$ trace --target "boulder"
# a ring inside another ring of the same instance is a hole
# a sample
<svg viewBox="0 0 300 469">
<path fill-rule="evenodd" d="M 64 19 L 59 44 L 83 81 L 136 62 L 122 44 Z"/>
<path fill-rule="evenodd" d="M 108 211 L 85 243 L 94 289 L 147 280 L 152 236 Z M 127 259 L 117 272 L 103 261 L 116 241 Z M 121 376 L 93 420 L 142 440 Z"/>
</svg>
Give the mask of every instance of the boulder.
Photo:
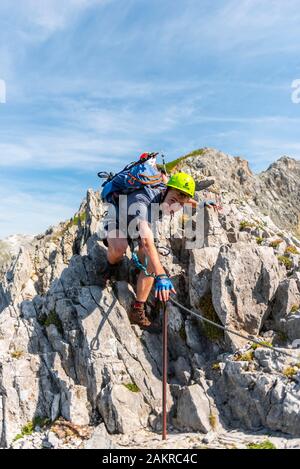
<svg viewBox="0 0 300 469">
<path fill-rule="evenodd" d="M 291 341 L 297 341 L 299 347 L 300 341 L 300 305 L 297 311 L 292 313 L 285 318 L 281 319 L 278 327 L 279 327 L 280 331 L 284 333 L 287 338 Z"/>
<path fill-rule="evenodd" d="M 185 430 L 198 431 L 203 433 L 207 433 L 211 430 L 210 417 L 210 406 L 208 398 L 200 385 L 196 384 L 183 388 L 179 396 L 177 407 L 177 412 L 176 425 L 181 429 Z"/>
<path fill-rule="evenodd" d="M 125 384 L 121 385 L 113 384 L 115 385 L 108 384 L 101 392 L 99 397 L 98 408 L 107 428 L 110 433 L 129 433 L 140 428 L 146 427 L 149 414 L 149 408 L 144 401 L 140 391 L 133 391 L 128 389 Z M 133 384 L 131 389 L 135 389 Z"/>
<path fill-rule="evenodd" d="M 282 320 L 286 320 L 293 312 L 300 308 L 300 293 L 298 287 L 296 278 L 287 278 L 282 281 L 279 285 L 276 294 L 272 311 L 272 316 L 275 322 L 276 327 L 280 330 L 284 327 Z"/>
<path fill-rule="evenodd" d="M 214 267 L 218 257 L 219 251 L 219 247 L 205 247 L 201 249 L 196 249 L 192 250 L 190 254 L 189 275 L 189 286 L 190 302 L 193 307 L 197 308 L 199 304 L 199 299 L 204 296 L 211 291 L 211 287 L 212 271 Z"/>
<path fill-rule="evenodd" d="M 104 423 L 102 423 L 95 428 L 93 433 L 91 437 L 86 441 L 84 445 L 84 449 L 115 449 L 116 447 L 109 436 L 109 435 L 105 427 Z"/>
<path fill-rule="evenodd" d="M 224 416 L 230 424 L 235 427 L 243 427 L 252 431 L 257 431 L 263 427 L 272 430 L 287 433 L 295 437 L 300 435 L 300 390 L 298 384 L 281 374 L 269 373 L 265 373 L 259 368 L 255 371 L 249 371 L 247 362 L 231 361 L 227 361 L 224 367 L 221 367 L 221 376 L 217 383 L 218 393 L 218 401 L 223 410 Z"/>
<path fill-rule="evenodd" d="M 176 378 L 181 385 L 188 385 L 190 381 L 191 377 L 191 368 L 189 363 L 186 358 L 180 356 L 174 363 L 174 369 Z"/>
<path fill-rule="evenodd" d="M 212 299 L 215 310 L 223 325 L 240 332 L 244 332 L 256 335 L 258 334 L 270 310 L 270 306 L 276 292 L 280 279 L 280 272 L 277 259 L 272 248 L 258 246 L 253 244 L 236 243 L 230 246 L 222 246 L 212 274 Z M 237 347 L 243 343 L 242 339 L 232 335 L 228 334 L 228 338 L 233 346 Z"/>
</svg>

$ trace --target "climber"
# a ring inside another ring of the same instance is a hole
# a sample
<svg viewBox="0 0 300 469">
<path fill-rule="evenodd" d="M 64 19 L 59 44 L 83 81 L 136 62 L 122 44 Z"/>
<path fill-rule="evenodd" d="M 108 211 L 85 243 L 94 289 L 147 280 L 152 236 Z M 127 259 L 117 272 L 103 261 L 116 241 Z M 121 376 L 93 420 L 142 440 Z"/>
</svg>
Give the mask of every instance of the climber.
<svg viewBox="0 0 300 469">
<path fill-rule="evenodd" d="M 193 199 L 195 191 L 195 181 L 190 175 L 183 173 L 177 173 L 170 177 L 170 179 L 166 178 L 167 182 L 161 182 L 158 186 L 152 187 L 146 186 L 127 195 L 127 209 L 128 213 L 132 213 L 129 207 L 134 207 L 134 215 L 127 216 L 128 229 L 131 221 L 135 219 L 138 232 L 139 251 L 138 255 L 141 262 L 144 262 L 146 257 L 148 259 L 147 270 L 153 274 L 153 276 L 147 276 L 144 271 L 141 271 L 138 278 L 136 289 L 136 300 L 129 314 L 129 318 L 132 324 L 136 324 L 149 331 L 158 329 L 148 318 L 145 311 L 145 304 L 154 283 L 155 287 L 155 298 L 163 302 L 168 302 L 171 293 L 176 293 L 173 284 L 162 265 L 154 242 L 154 238 L 150 224 L 151 206 L 156 203 L 161 207 L 162 216 L 178 210 L 186 203 L 196 208 L 197 202 Z M 109 278 L 115 275 L 117 271 L 119 262 L 121 261 L 131 240 L 130 233 L 125 234 L 120 230 L 121 220 L 117 218 L 114 225 L 114 229 L 106 228 L 108 229 L 106 244 L 108 246 L 107 259 L 108 264 L 106 268 L 105 277 Z"/>
</svg>

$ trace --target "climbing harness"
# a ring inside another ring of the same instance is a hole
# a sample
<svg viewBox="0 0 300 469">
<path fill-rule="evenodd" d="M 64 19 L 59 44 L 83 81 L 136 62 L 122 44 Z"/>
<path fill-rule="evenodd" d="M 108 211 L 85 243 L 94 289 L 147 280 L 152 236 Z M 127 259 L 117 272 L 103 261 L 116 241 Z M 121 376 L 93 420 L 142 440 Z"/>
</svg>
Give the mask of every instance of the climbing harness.
<svg viewBox="0 0 300 469">
<path fill-rule="evenodd" d="M 172 297 L 170 297 L 170 301 L 175 305 L 181 309 L 203 321 L 216 327 L 224 331 L 232 334 L 244 339 L 248 341 L 269 349 L 280 354 L 285 355 L 294 359 L 298 358 L 293 355 L 280 349 L 264 343 L 256 339 L 251 338 L 250 336 L 245 334 L 241 334 L 233 330 L 212 321 L 184 306 L 177 301 Z"/>
<path fill-rule="evenodd" d="M 145 276 L 150 277 L 148 276 L 155 277 L 154 273 L 149 273 L 147 269 L 148 265 L 148 257 L 145 257 L 145 262 L 146 263 L 142 264 L 139 258 L 137 253 L 135 252 L 139 246 L 138 241 L 136 240 L 132 240 L 130 244 L 131 255 L 132 257 L 131 258 L 133 262 L 137 268 L 144 272 Z M 171 252 L 171 248 L 155 243 L 156 248 L 160 255 L 164 257 L 167 257 Z M 171 239 L 171 227 L 174 214 L 172 212 L 171 217 L 171 221 L 169 225 L 169 236 Z"/>
<path fill-rule="evenodd" d="M 147 269 L 148 265 L 148 257 L 145 257 L 145 262 L 146 263 L 142 264 L 139 258 L 137 253 L 132 249 L 131 252 L 131 258 L 135 266 L 140 270 L 144 272 L 145 276 L 155 278 L 155 274 L 153 273 L 149 273 Z M 171 250 L 166 246 L 162 246 L 158 245 L 160 246 L 156 246 L 157 249 L 160 254 L 164 257 L 168 256 L 170 254 Z"/>
<path fill-rule="evenodd" d="M 155 274 L 154 273 L 150 273 L 147 271 L 148 263 L 148 257 L 145 257 L 145 264 L 142 264 L 139 259 L 138 255 L 133 250 L 132 253 L 132 260 L 137 268 L 142 271 L 146 277 L 151 277 L 155 278 Z"/>
</svg>

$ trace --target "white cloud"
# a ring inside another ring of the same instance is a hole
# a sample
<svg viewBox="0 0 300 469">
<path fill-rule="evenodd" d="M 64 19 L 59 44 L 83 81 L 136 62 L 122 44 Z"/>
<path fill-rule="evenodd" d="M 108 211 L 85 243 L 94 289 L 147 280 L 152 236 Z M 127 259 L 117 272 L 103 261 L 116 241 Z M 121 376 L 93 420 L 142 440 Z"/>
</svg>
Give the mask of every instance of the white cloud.
<svg viewBox="0 0 300 469">
<path fill-rule="evenodd" d="M 243 57 L 254 54 L 270 53 L 276 50 L 292 50 L 296 51 L 299 46 L 299 28 L 300 12 L 298 0 L 278 0 L 271 2 L 259 0 L 231 0 L 220 2 L 206 2 L 200 6 L 197 0 L 189 2 L 188 7 L 183 10 L 181 15 L 167 20 L 161 31 L 161 38 L 165 48 L 172 49 L 180 44 L 184 48 L 196 49 L 205 52 L 212 52 L 231 51 L 239 49 Z"/>
<path fill-rule="evenodd" d="M 260 154 L 263 154 L 267 152 L 276 155 L 280 156 L 287 155 L 295 158 L 300 160 L 300 142 L 288 141 L 273 139 L 262 138 L 260 139 L 253 139 L 253 146 L 260 148 Z"/>
<path fill-rule="evenodd" d="M 31 140 L 25 137 L 19 144 L 0 144 L 0 167 L 24 167 L 41 168 L 45 167 L 52 168 L 65 168 L 80 169 L 83 171 L 95 170 L 101 163 L 106 163 L 109 157 L 112 164 L 116 164 L 121 161 L 125 151 L 137 151 L 137 145 L 135 141 L 123 139 L 113 140 L 106 138 L 99 138 L 91 137 L 87 134 L 82 134 L 78 133 L 61 135 L 63 134 L 56 131 L 56 135 L 51 136 L 38 134 L 36 137 L 32 134 Z"/>
<path fill-rule="evenodd" d="M 167 103 L 159 105 L 148 103 L 149 108 L 146 112 L 138 110 L 138 105 L 127 105 L 126 100 L 113 108 L 103 107 L 94 103 L 93 99 L 77 101 L 69 98 L 63 98 L 59 100 L 59 106 L 54 108 L 47 116 L 55 119 L 57 123 L 54 129 L 46 126 L 27 129 L 19 128 L 15 131 L 14 138 L 15 143 L 11 143 L 2 130 L 2 143 L 0 143 L 0 167 L 41 167 L 64 168 L 87 170 L 94 170 L 109 159 L 116 166 L 125 161 L 128 157 L 132 158 L 147 147 L 148 142 L 154 139 L 160 140 L 167 133 L 188 122 L 193 120 L 198 111 L 198 101 L 202 99 L 195 94 L 179 100 L 176 105 Z"/>
<path fill-rule="evenodd" d="M 5 104 L 6 102 L 6 84 L 4 80 L 2 79 L 0 79 L 0 104 Z"/>
<path fill-rule="evenodd" d="M 29 38 L 31 34 L 35 38 L 41 37 L 40 38 L 44 39 L 50 34 L 56 31 L 67 27 L 69 23 L 76 19 L 81 12 L 96 5 L 103 5 L 114 0 L 18 0 L 18 6 L 14 9 L 15 17 L 15 21 L 17 21 L 23 34 Z M 6 13 L 11 12 L 12 6 L 12 2 L 9 0 L 5 0 L 1 2 L 0 10 Z M 40 31 L 31 31 L 26 27 L 29 25 L 36 27 Z"/>
<path fill-rule="evenodd" d="M 33 195 L 27 192 L 19 191 L 11 191 L 11 188 L 1 185 L 0 194 L 0 228 L 1 238 L 17 233 L 24 234 L 36 234 L 42 232 L 52 224 L 56 224 L 73 216 L 79 206 L 80 200 L 78 200 L 78 205 L 72 204 L 68 197 L 67 187 L 64 194 L 55 194 L 44 196 L 39 196 Z M 62 199 L 64 202 L 62 205 Z"/>
</svg>

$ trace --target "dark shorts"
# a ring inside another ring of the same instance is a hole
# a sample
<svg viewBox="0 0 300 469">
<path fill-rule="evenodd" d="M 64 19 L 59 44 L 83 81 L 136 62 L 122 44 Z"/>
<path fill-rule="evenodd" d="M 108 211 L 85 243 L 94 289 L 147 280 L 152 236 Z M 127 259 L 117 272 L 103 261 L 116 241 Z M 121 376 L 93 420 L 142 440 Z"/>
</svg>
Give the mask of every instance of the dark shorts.
<svg viewBox="0 0 300 469">
<path fill-rule="evenodd" d="M 129 233 L 128 227 L 132 221 L 137 217 L 135 216 L 128 216 L 125 226 L 120 222 L 119 217 L 119 209 L 118 205 L 114 204 L 115 214 L 108 212 L 105 218 L 103 229 L 104 229 L 104 236 L 101 238 L 105 246 L 108 247 L 108 243 L 107 239 L 110 232 L 116 230 L 125 232 L 127 241 L 132 250 L 138 243 L 139 245 L 140 238 L 137 230 L 136 233 Z"/>
</svg>

